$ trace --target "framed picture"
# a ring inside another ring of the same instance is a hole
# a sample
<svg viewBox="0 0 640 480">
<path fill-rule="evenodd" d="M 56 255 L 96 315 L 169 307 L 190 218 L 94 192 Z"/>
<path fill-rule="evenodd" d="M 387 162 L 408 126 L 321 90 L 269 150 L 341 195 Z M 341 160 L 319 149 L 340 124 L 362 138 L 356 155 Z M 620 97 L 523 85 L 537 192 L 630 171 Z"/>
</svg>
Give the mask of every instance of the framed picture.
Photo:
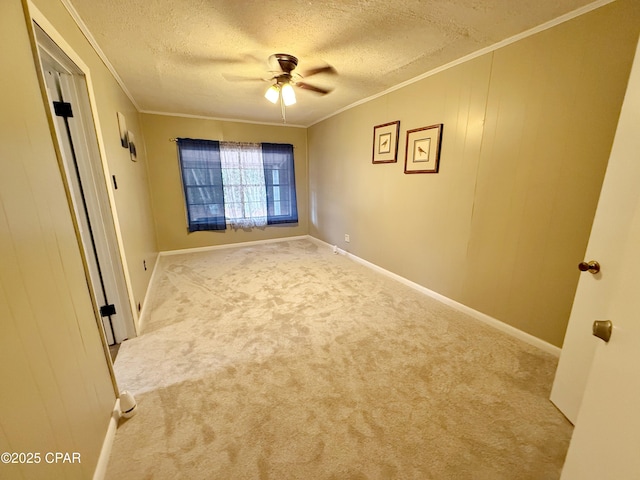
<svg viewBox="0 0 640 480">
<path fill-rule="evenodd" d="M 133 161 L 137 161 L 137 150 L 136 148 L 134 135 L 133 133 L 129 131 L 127 135 L 128 135 L 128 139 L 129 149 L 132 162 Z"/>
<path fill-rule="evenodd" d="M 443 127 L 443 124 L 438 124 L 407 131 L 406 144 L 405 169 L 404 172 L 408 174 L 413 173 L 437 173 L 439 168 L 440 152 Z"/>
<path fill-rule="evenodd" d="M 122 113 L 118 112 L 117 113 L 118 125 L 119 129 L 121 145 L 124 148 L 129 148 L 128 132 L 126 123 L 126 119 Z"/>
<path fill-rule="evenodd" d="M 372 163 L 392 163 L 397 162 L 398 140 L 400 120 L 380 125 L 374 127 Z"/>
</svg>

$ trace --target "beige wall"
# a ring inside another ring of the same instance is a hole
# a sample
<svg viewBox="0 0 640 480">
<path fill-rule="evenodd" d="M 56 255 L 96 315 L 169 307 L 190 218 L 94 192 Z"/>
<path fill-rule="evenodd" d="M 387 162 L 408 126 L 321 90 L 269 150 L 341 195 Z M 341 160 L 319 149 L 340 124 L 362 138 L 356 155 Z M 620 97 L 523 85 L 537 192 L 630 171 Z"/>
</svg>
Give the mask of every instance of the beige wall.
<svg viewBox="0 0 640 480">
<path fill-rule="evenodd" d="M 34 0 L 40 10 L 90 68 L 107 167 L 118 178 L 119 190 L 112 191 L 134 302 L 142 302 L 151 273 L 142 268 L 143 259 L 152 265 L 158 251 L 311 233 L 408 278 L 557 345 L 561 343 L 578 275 L 575 266 L 582 258 L 640 24 L 637 2 L 622 0 L 583 17 L 343 113 L 308 129 L 138 114 L 58 1 Z M 4 92 L 0 126 L 0 451 L 76 451 L 82 453 L 82 465 L 0 466 L 0 477 L 57 478 L 89 478 L 94 470 L 115 397 L 86 282 L 81 256 L 38 84 L 20 0 L 0 2 L 0 43 L 0 61 Z M 202 232 L 187 235 L 175 145 L 167 140 L 179 136 L 225 140 L 286 142 L 295 144 L 300 225 L 250 231 Z M 445 123 L 441 174 L 408 176 L 402 173 L 405 130 L 438 122 Z M 401 119 L 400 162 L 389 165 L 370 165 L 372 125 Z M 141 147 L 137 164 L 120 148 L 115 112 L 123 112 Z M 309 139 L 310 164 L 307 172 L 307 134 Z M 343 243 L 344 232 L 351 235 L 351 244 Z"/>
<path fill-rule="evenodd" d="M 632 0 L 621 0 L 558 26 L 432 76 L 319 123 L 308 129 L 309 161 L 310 233 L 417 283 L 560 347 L 562 342 L 579 274 L 576 265 L 582 261 L 640 28 L 640 5 Z M 403 174 L 406 130 L 444 122 L 440 174 Z M 371 165 L 372 126 L 400 119 L 401 123 L 398 163 Z M 351 243 L 344 243 L 344 233 L 350 234 Z"/>
<path fill-rule="evenodd" d="M 119 229 L 127 277 L 132 291 L 134 316 L 137 316 L 137 305 L 143 302 L 157 254 L 157 248 L 148 182 L 146 159 L 143 134 L 136 109 L 84 36 L 59 0 L 34 0 L 35 5 L 74 51 L 89 68 L 88 74 L 92 84 L 101 137 L 104 148 L 104 158 L 109 176 L 116 175 L 118 190 L 114 189 L 112 182 L 108 181 L 107 186 L 115 202 L 116 227 Z M 121 146 L 117 120 L 117 111 L 125 115 L 128 129 L 134 133 L 138 147 L 138 162 L 131 161 L 129 151 Z M 144 269 L 144 260 L 148 268 Z"/>
<path fill-rule="evenodd" d="M 308 234 L 307 154 L 306 129 L 300 128 L 160 115 L 142 114 L 141 120 L 149 162 L 149 177 L 153 201 L 159 249 L 165 251 L 303 235 Z M 221 232 L 213 231 L 188 233 L 185 206 L 180 175 L 176 143 L 169 140 L 177 137 L 207 139 L 225 141 L 289 143 L 294 145 L 294 153 L 299 223 L 296 225 L 270 226 L 263 229 L 239 230 L 228 229 Z"/>
<path fill-rule="evenodd" d="M 0 5 L 0 66 L 4 93 L 0 120 L 0 307 L 0 452 L 80 452 L 82 464 L 50 465 L 43 460 L 39 465 L 0 465 L 0 478 L 48 479 L 55 478 L 82 479 L 91 478 L 99 454 L 115 400 L 115 394 L 89 294 L 78 244 L 37 79 L 21 0 L 3 0 Z"/>
</svg>

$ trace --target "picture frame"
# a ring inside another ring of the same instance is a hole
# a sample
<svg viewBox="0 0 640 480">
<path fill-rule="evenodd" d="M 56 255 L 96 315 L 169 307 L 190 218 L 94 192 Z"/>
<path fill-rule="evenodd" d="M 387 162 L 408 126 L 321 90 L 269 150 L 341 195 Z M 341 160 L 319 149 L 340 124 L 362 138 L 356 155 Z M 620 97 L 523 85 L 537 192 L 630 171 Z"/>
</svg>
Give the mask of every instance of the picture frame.
<svg viewBox="0 0 640 480">
<path fill-rule="evenodd" d="M 424 173 L 438 173 L 439 169 L 441 144 L 443 129 L 443 124 L 435 124 L 430 126 L 409 130 L 407 132 L 406 139 L 405 174 Z"/>
<path fill-rule="evenodd" d="M 387 163 L 397 163 L 398 141 L 400 121 L 396 121 L 374 126 L 372 164 Z"/>
<path fill-rule="evenodd" d="M 129 149 L 129 144 L 128 133 L 125 116 L 121 112 L 117 112 L 117 117 L 120 137 L 121 147 Z"/>
<path fill-rule="evenodd" d="M 127 135 L 128 137 L 128 141 L 130 156 L 132 161 L 136 162 L 137 160 L 137 148 L 135 142 L 135 138 L 133 132 L 129 131 Z"/>
</svg>

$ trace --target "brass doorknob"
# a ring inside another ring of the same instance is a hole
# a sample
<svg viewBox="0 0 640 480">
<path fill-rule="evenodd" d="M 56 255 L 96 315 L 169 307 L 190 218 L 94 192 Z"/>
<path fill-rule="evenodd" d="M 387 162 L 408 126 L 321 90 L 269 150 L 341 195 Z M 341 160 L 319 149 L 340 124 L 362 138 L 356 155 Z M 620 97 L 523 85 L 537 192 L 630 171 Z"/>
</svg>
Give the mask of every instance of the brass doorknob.
<svg viewBox="0 0 640 480">
<path fill-rule="evenodd" d="M 599 272 L 600 270 L 600 264 L 596 261 L 592 261 L 588 262 L 582 261 L 578 266 L 579 270 L 583 272 L 586 271 L 591 272 L 589 273 L 595 274 Z"/>
<path fill-rule="evenodd" d="M 609 320 L 596 320 L 593 324 L 593 335 L 601 339 L 606 342 L 609 342 L 612 333 L 613 323 Z"/>
</svg>

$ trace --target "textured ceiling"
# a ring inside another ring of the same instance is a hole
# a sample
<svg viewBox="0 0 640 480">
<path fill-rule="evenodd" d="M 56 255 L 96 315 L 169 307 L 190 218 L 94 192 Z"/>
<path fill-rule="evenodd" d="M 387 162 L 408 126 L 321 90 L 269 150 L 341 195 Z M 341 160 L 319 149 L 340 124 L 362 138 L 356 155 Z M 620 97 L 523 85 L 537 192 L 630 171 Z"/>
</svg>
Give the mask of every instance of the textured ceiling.
<svg viewBox="0 0 640 480">
<path fill-rule="evenodd" d="M 67 0 L 82 20 L 142 111 L 275 123 L 282 123 L 280 108 L 262 97 L 269 84 L 258 79 L 272 77 L 267 59 L 272 53 L 288 53 L 299 57 L 299 71 L 329 64 L 337 69 L 338 75 L 323 73 L 307 78 L 305 82 L 334 91 L 324 96 L 296 88 L 298 103 L 286 109 L 287 124 L 307 126 L 345 107 L 386 90 L 448 63 L 592 3 L 588 0 L 343 0 L 335 1 L 269 0 Z M 254 81 L 233 79 L 237 77 L 258 78 Z"/>
</svg>

